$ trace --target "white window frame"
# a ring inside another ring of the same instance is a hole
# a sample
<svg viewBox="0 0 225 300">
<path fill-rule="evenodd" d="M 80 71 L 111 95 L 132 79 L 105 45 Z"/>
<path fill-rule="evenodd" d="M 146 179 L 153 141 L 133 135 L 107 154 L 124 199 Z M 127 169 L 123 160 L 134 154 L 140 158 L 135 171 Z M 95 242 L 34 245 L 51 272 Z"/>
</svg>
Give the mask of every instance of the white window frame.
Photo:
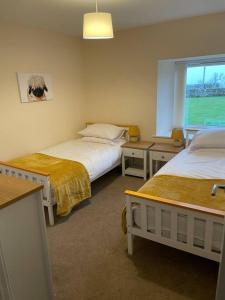
<svg viewBox="0 0 225 300">
<path fill-rule="evenodd" d="M 186 72 L 187 66 L 194 66 L 218 64 L 225 64 L 225 54 L 218 55 L 213 55 L 207 56 L 193 57 L 178 59 L 174 59 L 160 60 L 158 63 L 157 95 L 156 123 L 156 136 L 169 137 L 171 134 L 172 128 L 176 127 L 180 127 L 185 128 L 184 123 L 184 105 L 186 82 Z M 207 128 L 205 127 L 197 126 L 196 129 Z"/>
</svg>

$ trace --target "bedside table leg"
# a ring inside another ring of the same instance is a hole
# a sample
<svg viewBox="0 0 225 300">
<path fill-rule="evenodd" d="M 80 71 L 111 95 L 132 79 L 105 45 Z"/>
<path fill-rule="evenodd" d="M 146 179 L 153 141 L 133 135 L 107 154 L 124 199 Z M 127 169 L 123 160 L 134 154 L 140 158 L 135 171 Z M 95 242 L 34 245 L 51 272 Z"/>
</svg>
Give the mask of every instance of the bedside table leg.
<svg viewBox="0 0 225 300">
<path fill-rule="evenodd" d="M 122 176 L 125 176 L 125 157 L 123 153 L 122 156 Z"/>
<path fill-rule="evenodd" d="M 147 180 L 147 153 L 148 155 L 147 151 L 144 151 L 144 180 Z"/>
<path fill-rule="evenodd" d="M 150 179 L 153 175 L 153 165 L 152 154 L 150 150 L 149 155 L 149 165 Z"/>
<path fill-rule="evenodd" d="M 155 174 L 159 169 L 159 161 L 157 159 L 155 162 Z"/>
</svg>

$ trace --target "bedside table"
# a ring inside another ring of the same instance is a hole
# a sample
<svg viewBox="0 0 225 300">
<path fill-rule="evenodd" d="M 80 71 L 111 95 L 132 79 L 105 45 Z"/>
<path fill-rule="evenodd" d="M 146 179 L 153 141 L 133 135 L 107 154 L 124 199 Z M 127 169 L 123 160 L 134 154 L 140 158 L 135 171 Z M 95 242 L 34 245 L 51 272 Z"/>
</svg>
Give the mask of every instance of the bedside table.
<svg viewBox="0 0 225 300">
<path fill-rule="evenodd" d="M 149 161 L 150 177 L 152 177 L 154 172 L 154 161 L 155 163 L 155 168 L 157 172 L 159 169 L 159 162 L 167 162 L 184 149 L 184 146 L 179 147 L 175 147 L 173 144 L 161 143 L 155 143 L 149 150 L 150 157 Z"/>
<path fill-rule="evenodd" d="M 147 179 L 148 171 L 148 152 L 149 148 L 154 144 L 151 142 L 145 142 L 139 141 L 141 142 L 129 142 L 122 145 L 122 176 L 129 175 L 135 176 L 139 177 L 143 177 L 145 181 Z M 143 162 L 143 168 L 136 167 L 134 164 L 134 159 L 141 159 Z M 126 161 L 128 158 L 131 162 L 131 159 L 133 159 L 133 166 L 132 164 L 127 167 L 126 165 Z"/>
</svg>

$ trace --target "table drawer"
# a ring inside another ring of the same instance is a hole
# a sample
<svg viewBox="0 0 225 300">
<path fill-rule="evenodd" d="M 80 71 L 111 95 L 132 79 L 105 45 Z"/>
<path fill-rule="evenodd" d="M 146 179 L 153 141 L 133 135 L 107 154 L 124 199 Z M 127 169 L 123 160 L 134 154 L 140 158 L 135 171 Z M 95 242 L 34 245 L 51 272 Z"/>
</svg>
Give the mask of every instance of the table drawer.
<svg viewBox="0 0 225 300">
<path fill-rule="evenodd" d="M 174 157 L 175 155 L 174 153 L 170 153 L 162 152 L 152 151 L 152 160 L 164 161 L 168 161 Z"/>
<path fill-rule="evenodd" d="M 128 148 L 124 148 L 123 151 L 124 156 L 133 157 L 140 158 L 144 158 L 144 150 L 134 149 Z"/>
</svg>

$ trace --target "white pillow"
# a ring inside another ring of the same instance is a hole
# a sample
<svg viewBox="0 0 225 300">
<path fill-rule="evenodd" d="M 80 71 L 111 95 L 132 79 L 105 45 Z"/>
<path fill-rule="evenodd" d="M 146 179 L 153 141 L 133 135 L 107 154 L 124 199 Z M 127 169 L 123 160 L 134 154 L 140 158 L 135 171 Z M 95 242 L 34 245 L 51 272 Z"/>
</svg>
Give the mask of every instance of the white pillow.
<svg viewBox="0 0 225 300">
<path fill-rule="evenodd" d="M 97 124 L 90 125 L 86 127 L 86 128 L 79 132 L 77 133 L 79 134 L 86 137 L 95 137 L 112 140 L 119 138 L 123 133 L 125 129 L 124 128 L 109 124 L 105 124 L 95 123 Z"/>
<path fill-rule="evenodd" d="M 208 130 L 201 130 L 195 134 L 191 143 L 189 147 L 189 150 L 192 151 L 200 149 L 211 148 L 225 148 L 225 129 L 210 129 Z"/>
<path fill-rule="evenodd" d="M 101 143 L 104 144 L 115 145 L 115 144 L 112 140 L 100 138 L 92 137 L 82 137 L 81 140 L 87 142 Z"/>
</svg>

